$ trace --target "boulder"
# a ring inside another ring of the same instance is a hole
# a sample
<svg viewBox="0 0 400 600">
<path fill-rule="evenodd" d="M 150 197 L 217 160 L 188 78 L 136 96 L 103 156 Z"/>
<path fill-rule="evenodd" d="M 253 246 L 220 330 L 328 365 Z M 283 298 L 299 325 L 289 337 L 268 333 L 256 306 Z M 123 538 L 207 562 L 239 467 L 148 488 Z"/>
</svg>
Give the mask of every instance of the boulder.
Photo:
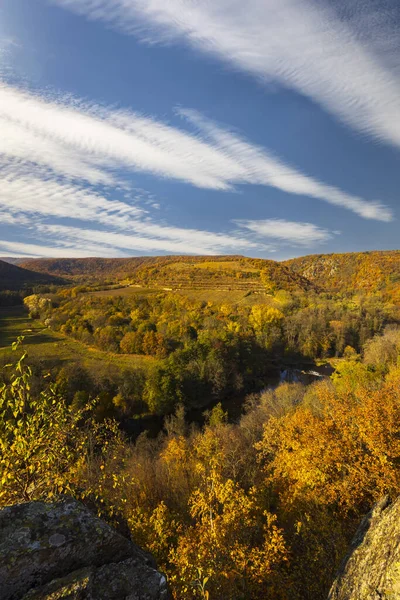
<svg viewBox="0 0 400 600">
<path fill-rule="evenodd" d="M 394 503 L 387 497 L 378 503 L 363 520 L 354 538 L 350 551 L 343 564 L 331 589 L 328 600 L 400 600 L 400 497 Z"/>
<path fill-rule="evenodd" d="M 86 600 L 163 600 L 169 597 L 165 575 L 157 571 L 153 559 L 131 541 L 121 535 L 77 501 L 70 497 L 53 503 L 31 502 L 8 507 L 0 511 L 0 600 L 18 600 L 22 599 L 49 600 L 63 599 Z"/>
</svg>

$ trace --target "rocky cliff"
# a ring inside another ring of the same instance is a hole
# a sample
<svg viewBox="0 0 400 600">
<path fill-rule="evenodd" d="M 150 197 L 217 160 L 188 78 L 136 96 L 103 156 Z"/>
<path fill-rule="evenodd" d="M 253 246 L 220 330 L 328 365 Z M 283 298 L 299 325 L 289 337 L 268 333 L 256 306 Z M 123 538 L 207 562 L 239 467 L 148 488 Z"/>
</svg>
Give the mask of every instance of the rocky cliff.
<svg viewBox="0 0 400 600">
<path fill-rule="evenodd" d="M 157 570 L 153 559 L 129 540 L 119 534 L 75 500 L 68 498 L 54 503 L 32 502 L 8 507 L 0 511 L 0 600 L 166 600 L 169 596 L 165 576 Z"/>
<path fill-rule="evenodd" d="M 353 541 L 349 554 L 343 564 L 330 592 L 328 600 L 400 600 L 400 497 L 393 503 L 387 497 L 375 506 L 362 522 Z"/>
<path fill-rule="evenodd" d="M 169 595 L 165 576 L 158 571 L 152 558 L 128 539 L 118 533 L 75 500 L 68 498 L 53 503 L 33 502 L 8 507 L 0 511 L 0 600 L 168 600 Z M 353 541 L 352 546 L 331 589 L 328 600 L 400 600 L 400 498 L 393 502 L 386 498 L 375 506 L 362 522 Z"/>
</svg>

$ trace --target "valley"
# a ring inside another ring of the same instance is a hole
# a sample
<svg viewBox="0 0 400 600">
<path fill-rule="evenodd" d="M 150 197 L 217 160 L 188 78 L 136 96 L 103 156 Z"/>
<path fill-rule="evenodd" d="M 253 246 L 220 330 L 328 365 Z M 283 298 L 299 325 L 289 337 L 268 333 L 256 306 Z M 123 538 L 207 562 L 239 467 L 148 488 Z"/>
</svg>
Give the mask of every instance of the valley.
<svg viewBox="0 0 400 600">
<path fill-rule="evenodd" d="M 156 257 L 124 259 L 37 259 L 0 266 L 5 276 L 0 287 L 0 429 L 3 461 L 0 465 L 0 505 L 71 493 L 113 524 L 125 529 L 149 552 L 168 575 L 175 598 L 205 598 L 198 594 L 199 569 L 208 569 L 204 587 L 214 598 L 241 597 L 243 585 L 249 598 L 293 599 L 324 598 L 362 515 L 385 493 L 400 493 L 398 474 L 399 447 L 400 265 L 397 252 L 311 256 L 282 263 L 243 257 Z M 10 347 L 19 337 L 23 338 L 14 350 Z M 215 529 L 210 535 L 210 513 Z"/>
</svg>

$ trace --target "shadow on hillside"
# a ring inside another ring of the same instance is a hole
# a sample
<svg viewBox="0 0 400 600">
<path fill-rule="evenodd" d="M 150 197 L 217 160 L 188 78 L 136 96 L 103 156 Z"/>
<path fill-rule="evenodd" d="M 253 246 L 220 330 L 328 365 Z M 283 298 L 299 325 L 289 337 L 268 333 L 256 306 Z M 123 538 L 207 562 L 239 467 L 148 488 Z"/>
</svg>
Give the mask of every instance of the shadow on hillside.
<svg viewBox="0 0 400 600">
<path fill-rule="evenodd" d="M 50 343 L 55 341 L 54 337 L 53 337 L 46 332 L 46 330 L 40 331 L 36 331 L 27 329 L 16 332 L 15 330 L 8 330 L 6 329 L 0 332 L 0 348 L 4 348 L 9 347 L 16 341 L 19 336 L 24 336 L 23 345 L 24 346 L 36 345 L 46 343 Z"/>
</svg>

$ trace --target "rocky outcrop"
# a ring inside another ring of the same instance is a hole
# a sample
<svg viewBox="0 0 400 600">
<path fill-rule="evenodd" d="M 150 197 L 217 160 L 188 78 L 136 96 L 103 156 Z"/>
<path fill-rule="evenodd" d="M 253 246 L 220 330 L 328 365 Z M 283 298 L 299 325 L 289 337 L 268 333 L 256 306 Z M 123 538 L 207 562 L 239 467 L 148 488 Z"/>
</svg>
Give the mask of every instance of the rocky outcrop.
<svg viewBox="0 0 400 600">
<path fill-rule="evenodd" d="M 363 520 L 354 538 L 350 552 L 343 564 L 329 594 L 329 600 L 400 600 L 400 497 L 393 504 L 389 498 L 383 498 Z"/>
<path fill-rule="evenodd" d="M 169 597 L 165 576 L 157 570 L 152 558 L 93 514 L 83 505 L 70 497 L 54 503 L 32 502 L 8 507 L 0 511 L 0 600 L 165 600 Z"/>
</svg>

